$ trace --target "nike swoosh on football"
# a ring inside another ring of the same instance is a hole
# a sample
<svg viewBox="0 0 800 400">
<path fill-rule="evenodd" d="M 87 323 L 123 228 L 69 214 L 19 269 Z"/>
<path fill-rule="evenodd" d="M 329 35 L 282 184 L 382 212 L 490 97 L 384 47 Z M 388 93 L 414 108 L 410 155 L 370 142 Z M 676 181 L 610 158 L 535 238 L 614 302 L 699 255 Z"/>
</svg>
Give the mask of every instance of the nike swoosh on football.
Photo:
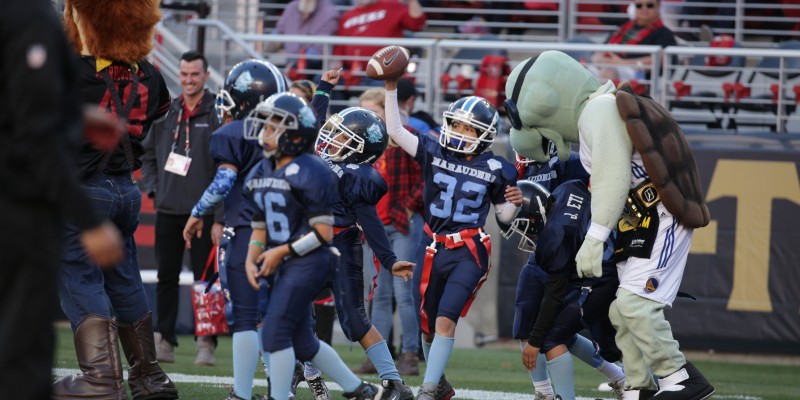
<svg viewBox="0 0 800 400">
<path fill-rule="evenodd" d="M 401 52 L 398 50 L 393 54 L 391 58 L 388 59 L 383 61 L 384 66 L 386 66 L 388 67 L 394 60 L 398 55 Z"/>
</svg>

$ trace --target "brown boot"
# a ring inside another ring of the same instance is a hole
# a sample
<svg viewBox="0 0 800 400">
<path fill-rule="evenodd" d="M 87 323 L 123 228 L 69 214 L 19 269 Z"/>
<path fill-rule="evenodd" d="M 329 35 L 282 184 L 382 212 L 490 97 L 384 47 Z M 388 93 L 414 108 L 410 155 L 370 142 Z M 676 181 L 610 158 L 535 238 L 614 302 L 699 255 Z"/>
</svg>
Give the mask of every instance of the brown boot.
<svg viewBox="0 0 800 400">
<path fill-rule="evenodd" d="M 419 376 L 420 373 L 418 363 L 419 365 L 419 360 L 418 355 L 414 352 L 403 352 L 398 361 L 397 367 L 398 373 L 402 376 Z"/>
<path fill-rule="evenodd" d="M 128 383 L 134 400 L 157 399 L 178 399 L 177 389 L 174 384 L 159 366 L 156 356 L 151 314 L 149 312 L 132 324 L 119 324 L 119 334 L 121 343 L 129 365 Z"/>
<path fill-rule="evenodd" d="M 352 370 L 353 373 L 358 374 L 374 374 L 378 373 L 372 362 L 367 358 L 362 364 L 359 368 Z"/>
<path fill-rule="evenodd" d="M 83 319 L 78 325 L 74 334 L 74 343 L 78 362 L 81 374 L 63 377 L 54 383 L 52 398 L 57 400 L 64 399 L 91 399 L 116 400 L 127 399 L 123 379 L 117 336 L 117 323 L 113 320 L 100 315 L 92 314 Z"/>
</svg>

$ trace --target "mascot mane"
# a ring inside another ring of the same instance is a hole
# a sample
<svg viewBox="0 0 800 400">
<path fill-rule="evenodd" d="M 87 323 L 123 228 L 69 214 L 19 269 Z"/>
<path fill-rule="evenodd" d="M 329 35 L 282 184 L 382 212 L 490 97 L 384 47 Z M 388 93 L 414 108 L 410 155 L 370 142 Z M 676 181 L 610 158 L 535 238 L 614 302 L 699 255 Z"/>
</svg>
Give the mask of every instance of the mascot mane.
<svg viewBox="0 0 800 400">
<path fill-rule="evenodd" d="M 78 54 L 87 53 L 93 56 L 126 63 L 133 63 L 143 59 L 152 51 L 152 40 L 156 24 L 160 21 L 161 17 L 158 0 L 66 0 L 65 5 L 65 26 L 67 35 Z M 73 13 L 77 13 L 84 37 L 82 43 L 78 28 L 75 23 Z"/>
</svg>

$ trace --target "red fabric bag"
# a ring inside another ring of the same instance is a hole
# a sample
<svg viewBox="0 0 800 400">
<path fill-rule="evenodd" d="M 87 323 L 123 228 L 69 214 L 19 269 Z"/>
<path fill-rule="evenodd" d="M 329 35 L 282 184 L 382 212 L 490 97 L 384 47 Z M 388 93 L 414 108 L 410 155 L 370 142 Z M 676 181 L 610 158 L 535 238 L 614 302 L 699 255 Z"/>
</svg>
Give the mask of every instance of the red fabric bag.
<svg viewBox="0 0 800 400">
<path fill-rule="evenodd" d="M 195 334 L 197 337 L 223 334 L 229 333 L 229 329 L 226 319 L 225 314 L 226 300 L 219 279 L 214 279 L 210 282 L 206 279 L 212 265 L 214 266 L 211 276 L 218 276 L 218 260 L 217 256 L 218 246 L 214 246 L 209 256 L 205 270 L 200 281 L 194 282 L 192 289 L 192 294 L 195 322 Z"/>
</svg>

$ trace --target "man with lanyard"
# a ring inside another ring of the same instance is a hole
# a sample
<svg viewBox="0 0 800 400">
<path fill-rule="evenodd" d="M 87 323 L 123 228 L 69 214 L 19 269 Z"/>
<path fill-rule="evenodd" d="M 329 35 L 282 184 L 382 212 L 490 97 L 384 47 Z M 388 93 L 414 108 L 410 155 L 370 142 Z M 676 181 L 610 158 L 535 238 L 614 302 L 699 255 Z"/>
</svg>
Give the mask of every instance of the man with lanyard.
<svg viewBox="0 0 800 400">
<path fill-rule="evenodd" d="M 214 111 L 214 95 L 205 88 L 209 75 L 207 62 L 204 56 L 193 51 L 182 54 L 179 65 L 182 94 L 178 99 L 173 100 L 166 118 L 153 124 L 150 133 L 143 143 L 145 150 L 143 158 L 143 189 L 154 202 L 157 213 L 155 225 L 155 254 L 158 267 L 158 280 L 156 296 L 157 320 L 156 344 L 158 360 L 162 362 L 175 362 L 174 348 L 178 345 L 176 331 L 179 295 L 179 280 L 185 247 L 182 232 L 193 206 L 202 195 L 204 190 L 213 179 L 216 169 L 213 161 L 209 154 L 209 144 L 212 133 L 220 126 Z M 215 213 L 205 216 L 204 231 L 200 238 L 194 237 L 189 249 L 191 265 L 195 281 L 200 280 L 213 245 L 218 243 L 222 233 L 224 218 L 221 205 L 216 208 Z M 216 346 L 216 336 L 196 338 L 197 357 L 195 361 L 196 365 L 215 365 L 214 350 Z"/>
</svg>

